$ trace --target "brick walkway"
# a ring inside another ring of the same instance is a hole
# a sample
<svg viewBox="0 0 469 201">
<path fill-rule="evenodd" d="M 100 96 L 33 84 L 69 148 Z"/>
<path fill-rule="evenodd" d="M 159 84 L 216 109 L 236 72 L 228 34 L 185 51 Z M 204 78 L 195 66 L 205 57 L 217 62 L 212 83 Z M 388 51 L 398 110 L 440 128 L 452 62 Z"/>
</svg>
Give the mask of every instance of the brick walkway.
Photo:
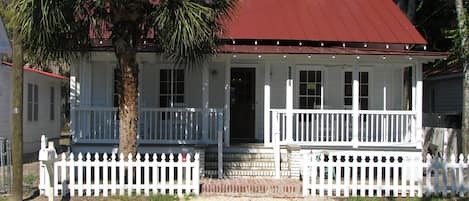
<svg viewBox="0 0 469 201">
<path fill-rule="evenodd" d="M 284 198 L 295 198 L 302 197 L 302 185 L 301 181 L 293 179 L 220 179 L 201 179 L 201 195 L 213 195 L 236 196 L 247 196 L 260 197 L 264 196 Z"/>
</svg>

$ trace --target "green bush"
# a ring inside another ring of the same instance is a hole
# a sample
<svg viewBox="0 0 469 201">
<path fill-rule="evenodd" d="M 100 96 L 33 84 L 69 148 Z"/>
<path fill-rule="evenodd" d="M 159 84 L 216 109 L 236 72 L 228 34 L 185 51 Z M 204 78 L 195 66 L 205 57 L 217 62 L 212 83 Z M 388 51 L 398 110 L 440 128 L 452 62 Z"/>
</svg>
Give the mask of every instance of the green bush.
<svg viewBox="0 0 469 201">
<path fill-rule="evenodd" d="M 37 175 L 33 174 L 30 174 L 26 175 L 23 179 L 23 183 L 27 186 L 31 187 L 37 180 L 38 179 Z"/>
</svg>

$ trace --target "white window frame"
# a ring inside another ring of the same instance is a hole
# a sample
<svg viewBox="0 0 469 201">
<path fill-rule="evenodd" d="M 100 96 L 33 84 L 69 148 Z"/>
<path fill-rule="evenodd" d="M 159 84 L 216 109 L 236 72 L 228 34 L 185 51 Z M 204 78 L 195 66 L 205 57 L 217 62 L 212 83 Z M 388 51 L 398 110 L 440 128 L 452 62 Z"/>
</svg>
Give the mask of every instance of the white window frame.
<svg viewBox="0 0 469 201">
<path fill-rule="evenodd" d="M 313 65 L 303 64 L 298 64 L 300 65 L 296 65 L 296 68 L 291 70 L 295 72 L 295 75 L 292 74 L 292 78 L 295 79 L 294 82 L 294 96 L 296 100 L 294 100 L 294 104 L 295 102 L 296 104 L 295 108 L 300 108 L 300 72 L 303 71 L 320 71 L 321 73 L 321 85 L 323 89 L 321 90 L 320 99 L 321 99 L 319 107 L 313 109 L 324 109 L 326 101 L 325 93 L 326 89 L 326 85 L 327 81 L 326 80 L 327 74 L 326 67 L 324 66 Z M 288 79 L 288 74 L 287 77 Z"/>
<path fill-rule="evenodd" d="M 161 97 L 166 96 L 170 98 L 168 100 L 169 102 L 167 107 L 171 107 L 171 101 L 173 103 L 172 107 L 184 107 L 186 102 L 185 91 L 186 93 L 186 81 L 187 83 L 186 73 L 185 69 L 179 68 L 172 69 L 170 68 L 161 68 L 158 73 L 159 77 L 158 83 L 159 93 L 158 99 L 159 107 L 162 107 Z M 167 84 L 171 85 L 171 82 L 173 82 L 173 85 L 180 83 L 182 83 L 184 88 L 183 93 L 175 94 L 174 90 L 169 93 L 163 93 L 161 88 L 161 84 L 164 82 L 161 80 L 161 75 L 163 71 L 166 71 L 171 72 L 171 70 L 174 70 L 174 73 L 179 70 L 183 71 L 183 77 L 184 77 L 182 81 L 171 80 L 165 81 Z M 177 98 L 178 96 L 183 98 L 183 102 L 176 102 Z"/>
<path fill-rule="evenodd" d="M 54 121 L 55 121 L 56 117 L 55 112 L 56 111 L 55 109 L 56 97 L 55 99 L 56 95 L 56 94 L 55 90 L 56 91 L 54 86 L 51 86 L 50 89 L 50 107 L 49 111 L 50 115 L 49 116 L 49 120 Z"/>
<path fill-rule="evenodd" d="M 374 93 L 373 86 L 373 81 L 374 77 L 373 68 L 369 67 L 360 67 L 358 68 L 358 72 L 368 72 L 368 110 L 372 110 L 373 102 L 374 101 L 373 94 Z M 353 70 L 354 70 L 352 66 L 347 66 L 342 69 L 341 74 L 341 94 L 342 99 L 341 100 L 344 109 L 348 110 L 352 110 L 352 105 L 345 105 L 345 97 L 346 99 L 345 92 L 345 72 L 352 72 L 353 74 Z M 358 97 L 361 98 L 361 97 L 362 96 Z M 353 81 L 353 76 L 352 79 Z M 360 86 L 359 89 L 360 91 Z"/>
<path fill-rule="evenodd" d="M 38 121 L 39 105 L 39 88 L 37 84 L 29 83 L 27 85 L 27 120 L 30 122 L 36 122 Z"/>
</svg>

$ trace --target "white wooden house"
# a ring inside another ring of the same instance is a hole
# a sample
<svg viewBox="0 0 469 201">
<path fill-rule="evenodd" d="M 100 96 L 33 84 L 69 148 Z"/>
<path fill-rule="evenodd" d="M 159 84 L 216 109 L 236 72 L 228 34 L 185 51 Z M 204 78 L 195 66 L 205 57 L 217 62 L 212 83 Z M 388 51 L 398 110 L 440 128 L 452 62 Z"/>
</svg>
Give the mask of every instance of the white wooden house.
<svg viewBox="0 0 469 201">
<path fill-rule="evenodd" d="M 41 140 L 41 135 L 45 135 L 52 139 L 60 137 L 61 131 L 61 91 L 62 83 L 69 80 L 62 76 L 26 67 L 24 68 L 23 115 L 23 140 L 24 154 L 37 152 L 40 148 Z M 4 61 L 0 66 L 0 136 L 11 140 L 11 116 L 12 112 L 11 101 L 12 64 Z"/>
<path fill-rule="evenodd" d="M 205 153 L 206 169 L 210 169 L 216 156 L 217 134 L 223 132 L 225 174 L 229 176 L 270 176 L 273 171 L 262 173 L 246 163 L 253 159 L 271 156 L 276 135 L 279 139 L 283 176 L 299 177 L 300 152 L 367 152 L 371 151 L 392 153 L 396 151 L 420 153 L 422 146 L 422 64 L 444 58 L 446 54 L 426 51 L 425 40 L 391 0 L 358 0 L 348 1 L 328 0 L 306 1 L 243 0 L 238 6 L 223 32 L 218 54 L 197 69 L 176 68 L 153 49 L 151 45 L 141 47 L 142 52 L 138 54 L 140 72 L 139 83 L 139 152 L 175 151 L 184 152 L 197 150 Z M 107 39 L 101 39 L 100 43 L 91 54 L 76 61 L 71 70 L 71 121 L 73 132 L 73 151 L 96 151 L 107 152 L 116 151 L 118 140 L 118 120 L 115 95 L 116 59 Z M 404 104 L 404 71 L 405 67 L 412 67 L 412 74 L 410 99 L 412 108 L 406 111 Z M 247 167 L 236 172 L 229 169 L 239 166 Z M 273 167 L 273 161 L 262 168 Z"/>
</svg>

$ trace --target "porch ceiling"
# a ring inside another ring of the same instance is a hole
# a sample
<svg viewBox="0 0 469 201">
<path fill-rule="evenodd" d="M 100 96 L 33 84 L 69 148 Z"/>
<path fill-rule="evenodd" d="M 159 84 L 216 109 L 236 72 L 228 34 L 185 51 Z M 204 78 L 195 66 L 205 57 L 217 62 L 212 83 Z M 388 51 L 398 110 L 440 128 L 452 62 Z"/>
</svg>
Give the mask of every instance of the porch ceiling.
<svg viewBox="0 0 469 201">
<path fill-rule="evenodd" d="M 447 52 L 416 51 L 410 50 L 382 49 L 365 48 L 339 47 L 322 47 L 300 46 L 284 46 L 264 45 L 260 46 L 254 45 L 223 45 L 218 48 L 219 53 L 226 53 L 249 54 L 303 54 L 326 55 L 377 55 L 412 56 L 420 56 L 427 57 L 444 58 L 448 56 Z"/>
</svg>

